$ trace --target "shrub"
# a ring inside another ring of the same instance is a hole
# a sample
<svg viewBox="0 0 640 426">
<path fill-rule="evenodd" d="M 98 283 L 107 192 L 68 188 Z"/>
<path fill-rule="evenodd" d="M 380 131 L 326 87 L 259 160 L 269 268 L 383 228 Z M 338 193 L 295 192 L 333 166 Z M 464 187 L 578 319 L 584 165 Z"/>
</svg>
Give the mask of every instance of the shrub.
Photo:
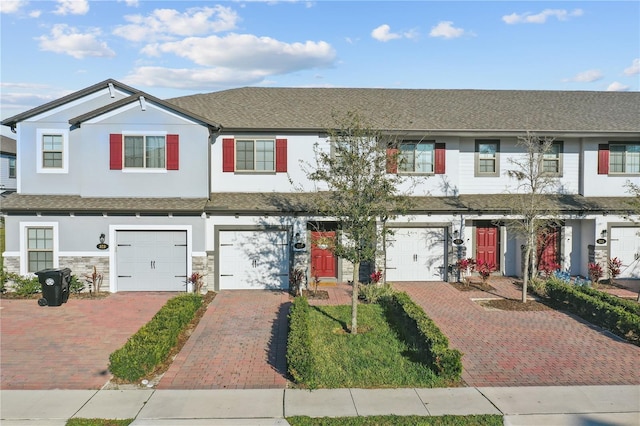
<svg viewBox="0 0 640 426">
<path fill-rule="evenodd" d="M 546 286 L 548 297 L 555 303 L 567 309 L 577 315 L 592 323 L 607 329 L 615 334 L 624 338 L 634 344 L 640 345 L 640 316 L 624 309 L 623 307 L 614 305 L 604 300 L 601 295 L 593 296 L 585 292 L 586 288 L 580 287 L 570 286 L 553 279 L 548 281 Z"/>
<path fill-rule="evenodd" d="M 594 284 L 598 284 L 599 280 L 601 279 L 603 275 L 603 271 L 601 266 L 597 263 L 593 262 L 589 262 L 588 265 L 589 276 L 591 280 Z"/>
<path fill-rule="evenodd" d="M 152 373 L 158 366 L 165 362 L 171 350 L 177 343 L 179 335 L 189 324 L 202 303 L 202 296 L 194 293 L 185 293 L 169 300 L 156 314 L 151 320 L 130 337 L 123 347 L 112 353 L 109 358 L 110 362 L 109 369 L 116 377 L 131 382 L 136 381 L 148 374 Z"/>
<path fill-rule="evenodd" d="M 591 296 L 598 298 L 612 305 L 621 307 L 626 310 L 637 315 L 640 315 L 640 305 L 635 301 L 621 298 L 614 295 L 609 294 L 599 290 L 584 286 L 576 288 L 580 291 Z"/>
<path fill-rule="evenodd" d="M 41 285 L 37 276 L 21 276 L 15 273 L 10 273 L 6 274 L 6 280 L 13 282 L 13 291 L 19 296 L 23 297 L 27 297 L 34 294 L 40 293 L 42 289 Z"/>
<path fill-rule="evenodd" d="M 394 291 L 390 284 L 386 283 L 382 285 L 372 283 L 370 284 L 362 285 L 358 287 L 359 294 L 359 298 L 363 300 L 368 303 L 377 303 L 381 298 L 390 296 Z"/>
<path fill-rule="evenodd" d="M 615 280 L 620 274 L 621 273 L 622 261 L 616 257 L 608 259 L 608 267 L 609 273 L 610 283 L 613 284 Z"/>
<path fill-rule="evenodd" d="M 76 275 L 71 275 L 70 279 L 69 288 L 69 292 L 77 294 L 82 292 L 85 288 L 85 285 L 79 280 L 78 279 Z"/>
<path fill-rule="evenodd" d="M 316 382 L 314 374 L 314 360 L 311 345 L 310 320 L 310 308 L 307 300 L 303 295 L 295 298 L 291 306 L 289 314 L 289 330 L 287 344 L 287 368 L 289 373 L 296 383 L 306 383 L 310 388 L 314 388 Z"/>
<path fill-rule="evenodd" d="M 425 313 L 422 308 L 415 304 L 405 292 L 394 292 L 390 297 L 381 299 L 382 306 L 386 309 L 391 322 L 406 342 L 415 346 L 423 357 L 423 361 L 432 367 L 437 374 L 446 379 L 454 381 L 459 380 L 462 372 L 461 352 L 450 348 L 448 339 L 431 319 Z"/>
</svg>

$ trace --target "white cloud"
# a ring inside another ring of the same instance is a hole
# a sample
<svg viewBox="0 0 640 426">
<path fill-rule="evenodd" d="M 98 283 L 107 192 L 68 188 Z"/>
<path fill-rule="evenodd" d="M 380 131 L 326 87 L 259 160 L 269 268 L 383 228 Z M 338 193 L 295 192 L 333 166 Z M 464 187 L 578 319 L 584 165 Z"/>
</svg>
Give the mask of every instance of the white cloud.
<svg viewBox="0 0 640 426">
<path fill-rule="evenodd" d="M 613 82 L 608 86 L 606 90 L 609 91 L 626 91 L 630 90 L 630 86 L 617 82 Z"/>
<path fill-rule="evenodd" d="M 466 32 L 461 28 L 455 28 L 452 21 L 442 21 L 432 28 L 429 35 L 432 37 L 440 37 L 448 39 L 462 37 Z"/>
<path fill-rule="evenodd" d="M 176 36 L 188 36 L 203 35 L 215 32 L 234 30 L 240 18 L 233 9 L 218 5 L 213 7 L 190 8 L 183 13 L 173 9 L 156 9 L 149 16 L 137 15 L 128 15 L 124 17 L 129 24 L 116 27 L 114 34 L 131 41 L 146 41 L 169 40 Z"/>
<path fill-rule="evenodd" d="M 624 74 L 628 76 L 639 74 L 640 74 L 640 58 L 635 58 L 637 59 L 634 59 L 631 66 L 629 67 L 624 69 Z"/>
<path fill-rule="evenodd" d="M 146 86 L 151 87 L 158 86 L 168 88 L 199 90 L 205 90 L 217 87 L 254 85 L 264 80 L 269 74 L 259 70 L 254 70 L 240 71 L 228 68 L 186 69 L 175 69 L 160 67 L 139 67 L 123 79 L 124 82 L 133 86 Z"/>
<path fill-rule="evenodd" d="M 33 18 L 39 18 L 41 16 L 42 12 L 41 10 L 34 10 L 30 12 L 29 11 L 29 16 Z"/>
<path fill-rule="evenodd" d="M 579 82 L 583 83 L 587 82 L 587 83 L 596 81 L 601 80 L 604 76 L 600 70 L 588 70 L 579 73 L 573 77 L 562 81 L 569 82 Z"/>
<path fill-rule="evenodd" d="M 0 13 L 4 13 L 9 14 L 18 12 L 22 8 L 28 4 L 28 1 L 22 0 L 0 0 Z"/>
<path fill-rule="evenodd" d="M 77 59 L 81 59 L 88 56 L 99 57 L 111 57 L 115 56 L 115 52 L 108 47 L 106 42 L 100 41 L 97 38 L 102 34 L 99 28 L 89 29 L 88 33 L 80 33 L 77 29 L 64 24 L 57 24 L 52 28 L 50 36 L 42 36 L 37 38 L 41 50 L 67 54 Z"/>
<path fill-rule="evenodd" d="M 583 15 L 583 11 L 580 9 L 574 9 L 573 11 L 569 11 L 562 9 L 546 9 L 536 15 L 529 12 L 521 14 L 513 13 L 510 15 L 506 15 L 501 18 L 506 24 L 514 24 L 527 23 L 542 24 L 546 22 L 549 17 L 554 17 L 561 21 L 567 20 L 571 17 L 578 17 Z"/>
<path fill-rule="evenodd" d="M 89 4 L 87 0 L 57 0 L 58 6 L 54 13 L 60 15 L 67 15 L 71 14 L 76 15 L 82 15 L 86 14 L 89 10 Z"/>
<path fill-rule="evenodd" d="M 392 33 L 389 25 L 383 24 L 371 31 L 371 37 L 379 41 L 386 42 L 395 39 L 406 38 L 410 39 L 418 37 L 418 32 L 415 30 L 410 30 L 403 33 Z"/>
<path fill-rule="evenodd" d="M 269 74 L 280 74 L 305 69 L 330 66 L 334 61 L 336 54 L 334 50 L 328 43 L 324 42 L 285 43 L 269 37 L 259 37 L 247 34 L 230 34 L 224 37 L 212 36 L 204 38 L 191 37 L 180 41 L 150 45 L 144 48 L 142 52 L 153 56 L 162 53 L 172 53 L 177 56 L 189 59 L 199 65 L 207 67 L 220 67 L 238 70 L 260 70 Z"/>
<path fill-rule="evenodd" d="M 118 2 L 122 2 L 126 3 L 127 6 L 132 7 L 138 7 L 140 3 L 139 4 L 139 0 L 118 0 Z"/>
</svg>

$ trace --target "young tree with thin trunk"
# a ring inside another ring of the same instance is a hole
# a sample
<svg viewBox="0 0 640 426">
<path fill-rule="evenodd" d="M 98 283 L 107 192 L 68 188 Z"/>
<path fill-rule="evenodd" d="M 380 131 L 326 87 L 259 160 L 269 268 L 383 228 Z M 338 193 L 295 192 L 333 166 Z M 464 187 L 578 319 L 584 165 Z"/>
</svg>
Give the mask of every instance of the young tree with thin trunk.
<svg viewBox="0 0 640 426">
<path fill-rule="evenodd" d="M 513 169 L 507 170 L 507 175 L 515 179 L 517 183 L 514 193 L 514 202 L 511 213 L 520 218 L 509 222 L 507 226 L 517 235 L 521 236 L 525 239 L 522 302 L 526 304 L 529 276 L 537 276 L 536 251 L 539 235 L 546 229 L 557 224 L 556 213 L 548 205 L 548 196 L 556 191 L 558 187 L 558 170 L 554 170 L 554 162 L 547 157 L 553 152 L 553 138 L 545 137 L 539 137 L 528 131 L 526 135 L 518 138 L 518 145 L 524 148 L 525 152 L 522 156 L 508 159 Z"/>
<path fill-rule="evenodd" d="M 351 334 L 357 334 L 357 309 L 360 265 L 364 262 L 375 262 L 377 247 L 387 229 L 381 222 L 405 210 L 408 206 L 408 198 L 398 190 L 403 179 L 396 173 L 387 173 L 388 162 L 397 160 L 389 157 L 389 146 L 393 145 L 392 138 L 378 130 L 360 113 L 351 111 L 343 114 L 334 114 L 335 126 L 328 131 L 328 139 L 331 144 L 331 150 L 317 143 L 314 147 L 315 157 L 315 164 L 301 162 L 302 168 L 320 191 L 314 192 L 313 211 L 322 216 L 333 219 L 337 222 L 339 231 L 329 246 L 337 256 L 347 260 L 353 265 L 352 287 L 352 297 Z"/>
</svg>

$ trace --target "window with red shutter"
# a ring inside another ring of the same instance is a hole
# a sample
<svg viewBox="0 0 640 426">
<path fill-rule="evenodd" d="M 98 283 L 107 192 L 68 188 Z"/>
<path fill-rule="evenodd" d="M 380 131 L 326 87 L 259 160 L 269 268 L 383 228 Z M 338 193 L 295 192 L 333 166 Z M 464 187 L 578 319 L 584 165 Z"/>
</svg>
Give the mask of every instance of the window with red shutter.
<svg viewBox="0 0 640 426">
<path fill-rule="evenodd" d="M 446 166 L 446 150 L 445 143 L 435 143 L 435 159 L 434 174 L 445 174 Z"/>
<path fill-rule="evenodd" d="M 275 150 L 276 158 L 276 172 L 287 172 L 287 139 L 276 139 L 276 146 Z"/>
<path fill-rule="evenodd" d="M 398 171 L 397 156 L 398 158 L 398 149 L 396 148 L 388 148 L 387 151 L 387 158 L 386 169 L 387 173 L 396 174 Z"/>
<path fill-rule="evenodd" d="M 122 134 L 110 134 L 110 170 L 121 170 L 123 161 L 122 148 Z"/>
</svg>

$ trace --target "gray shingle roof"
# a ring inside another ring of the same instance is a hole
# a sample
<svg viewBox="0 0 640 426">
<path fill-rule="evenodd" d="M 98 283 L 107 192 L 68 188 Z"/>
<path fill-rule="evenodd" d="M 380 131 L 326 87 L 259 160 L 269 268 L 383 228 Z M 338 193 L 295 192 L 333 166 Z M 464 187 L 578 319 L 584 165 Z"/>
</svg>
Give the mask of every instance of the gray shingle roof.
<svg viewBox="0 0 640 426">
<path fill-rule="evenodd" d="M 16 150 L 16 140 L 6 136 L 2 135 L 0 135 L 0 153 L 16 155 L 17 151 Z"/>
<path fill-rule="evenodd" d="M 640 92 L 540 91 L 508 90 L 442 90 L 408 89 L 316 88 L 270 88 L 247 87 L 223 91 L 173 98 L 169 102 L 221 124 L 226 131 L 242 130 L 325 130 L 333 125 L 332 112 L 360 111 L 381 128 L 414 131 L 459 131 L 608 132 L 640 132 Z"/>
<path fill-rule="evenodd" d="M 189 199 L 185 198 L 108 198 L 92 197 L 88 198 L 71 195 L 27 195 L 14 193 L 0 199 L 0 212 L 47 212 L 110 213 L 120 212 L 125 213 L 187 213 L 198 214 L 202 212 L 206 202 L 206 198 Z"/>
</svg>

